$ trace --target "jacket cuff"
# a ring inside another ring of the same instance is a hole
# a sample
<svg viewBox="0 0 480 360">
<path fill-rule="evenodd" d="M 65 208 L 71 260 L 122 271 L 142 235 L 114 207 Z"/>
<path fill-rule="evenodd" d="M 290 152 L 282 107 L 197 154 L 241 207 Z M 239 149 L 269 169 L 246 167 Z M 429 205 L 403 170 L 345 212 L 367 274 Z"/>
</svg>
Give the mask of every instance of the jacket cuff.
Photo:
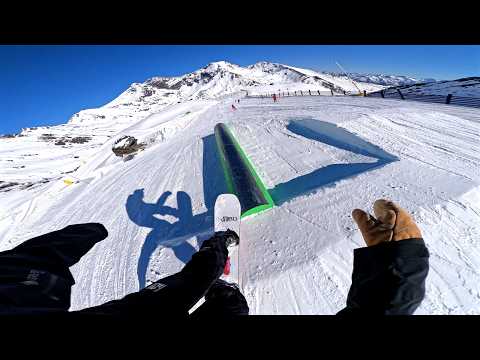
<svg viewBox="0 0 480 360">
<path fill-rule="evenodd" d="M 429 257 L 429 253 L 424 241 L 423 238 L 413 238 L 397 241 L 386 242 L 371 247 L 359 248 L 354 250 L 354 268 L 368 268 L 382 266 L 382 267 L 393 262 L 399 258 L 414 258 Z"/>
</svg>

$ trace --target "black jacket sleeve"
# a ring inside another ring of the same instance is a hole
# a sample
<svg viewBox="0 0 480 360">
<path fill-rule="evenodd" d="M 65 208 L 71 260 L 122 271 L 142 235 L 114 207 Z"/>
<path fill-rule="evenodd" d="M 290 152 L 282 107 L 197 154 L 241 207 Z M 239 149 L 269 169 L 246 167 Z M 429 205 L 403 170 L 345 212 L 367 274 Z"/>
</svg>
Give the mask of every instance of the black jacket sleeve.
<svg viewBox="0 0 480 360">
<path fill-rule="evenodd" d="M 8 251 L 0 252 L 0 314 L 7 313 L 27 313 L 65 311 L 70 307 L 70 301 L 71 287 L 75 282 L 69 268 L 80 260 L 94 245 L 108 236 L 108 232 L 102 224 L 96 223 L 86 223 L 70 225 L 62 229 L 38 236 L 28 240 Z"/>
<path fill-rule="evenodd" d="M 384 243 L 374 246 L 354 250 L 354 264 L 352 278 L 352 284 L 348 295 L 346 308 L 340 311 L 338 315 L 351 314 L 405 315 L 413 314 L 425 296 L 425 280 L 427 276 L 429 267 L 428 259 L 429 253 L 422 239 L 408 239 L 406 240 Z"/>
<path fill-rule="evenodd" d="M 228 255 L 228 251 L 224 241 L 214 237 L 203 242 L 199 251 L 193 255 L 191 259 L 180 272 L 159 280 L 138 292 L 130 294 L 119 300 L 114 300 L 98 306 L 81 310 L 75 313 L 86 315 L 102 315 L 118 317 L 134 317 L 138 318 L 143 316 L 180 317 L 188 317 L 188 311 L 205 295 L 208 290 L 221 275 L 224 269 Z"/>
</svg>

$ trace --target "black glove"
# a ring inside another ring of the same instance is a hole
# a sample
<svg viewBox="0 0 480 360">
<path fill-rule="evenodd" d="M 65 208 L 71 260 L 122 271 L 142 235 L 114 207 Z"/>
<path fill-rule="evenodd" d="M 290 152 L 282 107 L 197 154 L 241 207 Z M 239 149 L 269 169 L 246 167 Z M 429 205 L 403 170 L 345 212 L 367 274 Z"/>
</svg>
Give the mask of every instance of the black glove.
<svg viewBox="0 0 480 360">
<path fill-rule="evenodd" d="M 219 238 L 219 241 L 224 241 L 227 248 L 232 245 L 238 245 L 239 243 L 239 237 L 236 232 L 233 231 L 229 229 L 226 230 L 228 231 L 222 231 L 216 232 L 214 236 L 215 238 Z"/>
<path fill-rule="evenodd" d="M 201 247 L 202 248 L 206 246 L 210 246 L 213 244 L 218 244 L 218 243 L 222 244 L 228 248 L 230 246 L 234 244 L 237 245 L 239 242 L 239 238 L 237 234 L 233 231 L 229 229 L 226 231 L 218 231 L 209 239 L 203 242 L 203 243 Z"/>
</svg>

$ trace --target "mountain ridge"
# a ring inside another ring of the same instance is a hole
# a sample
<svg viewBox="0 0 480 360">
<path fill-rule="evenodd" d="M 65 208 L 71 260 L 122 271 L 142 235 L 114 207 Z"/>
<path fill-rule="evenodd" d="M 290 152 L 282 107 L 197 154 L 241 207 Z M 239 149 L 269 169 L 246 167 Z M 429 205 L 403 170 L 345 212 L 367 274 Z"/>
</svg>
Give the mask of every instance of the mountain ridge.
<svg viewBox="0 0 480 360">
<path fill-rule="evenodd" d="M 142 82 L 134 82 L 124 91 L 109 102 L 97 108 L 87 108 L 76 113 L 66 122 L 75 124 L 93 121 L 100 122 L 116 120 L 126 124 L 139 117 L 145 117 L 167 106 L 197 99 L 217 99 L 222 96 L 245 91 L 252 95 L 270 93 L 280 91 L 312 91 L 343 93 L 358 92 L 357 87 L 368 92 L 380 90 L 396 85 L 413 84 L 419 79 L 393 75 L 350 75 L 355 80 L 355 86 L 345 74 L 322 72 L 269 61 L 260 61 L 247 66 L 242 66 L 221 60 L 212 62 L 197 70 L 178 76 L 153 76 Z"/>
</svg>

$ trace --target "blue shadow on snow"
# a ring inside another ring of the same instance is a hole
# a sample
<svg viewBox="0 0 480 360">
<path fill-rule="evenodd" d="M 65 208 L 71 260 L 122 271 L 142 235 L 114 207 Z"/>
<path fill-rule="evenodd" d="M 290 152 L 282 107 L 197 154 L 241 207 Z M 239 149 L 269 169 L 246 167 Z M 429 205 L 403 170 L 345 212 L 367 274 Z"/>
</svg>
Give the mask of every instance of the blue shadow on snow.
<svg viewBox="0 0 480 360">
<path fill-rule="evenodd" d="M 144 189 L 138 189 L 128 196 L 126 203 L 126 210 L 130 219 L 139 226 L 151 228 L 143 244 L 139 258 L 137 271 L 140 289 L 146 287 L 146 275 L 151 256 L 159 246 L 172 249 L 176 257 L 185 264 L 197 250 L 185 240 L 197 235 L 200 242 L 206 239 L 198 235 L 213 230 L 213 210 L 216 197 L 227 190 L 217 153 L 214 134 L 203 138 L 203 189 L 206 212 L 193 216 L 191 197 L 185 191 L 178 191 L 176 195 L 177 203 L 177 208 L 165 205 L 166 200 L 173 194 L 169 191 L 165 191 L 159 198 L 156 203 L 148 203 L 144 201 Z M 174 223 L 158 218 L 163 215 L 170 215 L 177 219 Z"/>
<path fill-rule="evenodd" d="M 301 136 L 314 140 L 345 150 L 358 154 L 375 158 L 378 161 L 370 163 L 335 164 L 320 168 L 310 173 L 296 178 L 284 183 L 279 184 L 269 191 L 275 203 L 279 205 L 298 196 L 315 191 L 317 189 L 328 184 L 383 166 L 393 161 L 399 160 L 397 157 L 370 143 L 334 124 L 312 119 L 302 119 L 300 120 L 292 120 L 287 126 L 288 130 Z"/>
</svg>

